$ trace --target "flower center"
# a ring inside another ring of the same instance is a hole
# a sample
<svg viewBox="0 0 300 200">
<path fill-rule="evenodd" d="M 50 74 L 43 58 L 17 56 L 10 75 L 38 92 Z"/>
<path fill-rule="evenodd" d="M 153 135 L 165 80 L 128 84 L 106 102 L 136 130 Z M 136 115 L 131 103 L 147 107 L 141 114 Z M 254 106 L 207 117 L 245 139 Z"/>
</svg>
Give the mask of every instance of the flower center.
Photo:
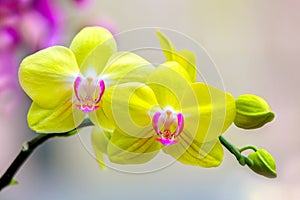
<svg viewBox="0 0 300 200">
<path fill-rule="evenodd" d="M 79 109 L 86 113 L 92 112 L 98 108 L 100 107 L 96 104 L 98 104 L 105 90 L 105 84 L 103 80 L 95 79 L 89 76 L 90 77 L 83 77 L 79 76 L 75 79 L 74 84 L 74 89 L 76 97 L 78 101 L 75 105 Z"/>
<path fill-rule="evenodd" d="M 153 115 L 152 122 L 153 127 L 155 131 L 160 138 L 156 138 L 156 140 L 166 146 L 174 144 L 178 142 L 178 141 L 173 140 L 183 131 L 184 125 L 184 118 L 182 113 L 178 113 L 172 110 L 174 109 L 168 107 L 163 110 L 164 111 L 158 112 L 157 112 Z"/>
</svg>

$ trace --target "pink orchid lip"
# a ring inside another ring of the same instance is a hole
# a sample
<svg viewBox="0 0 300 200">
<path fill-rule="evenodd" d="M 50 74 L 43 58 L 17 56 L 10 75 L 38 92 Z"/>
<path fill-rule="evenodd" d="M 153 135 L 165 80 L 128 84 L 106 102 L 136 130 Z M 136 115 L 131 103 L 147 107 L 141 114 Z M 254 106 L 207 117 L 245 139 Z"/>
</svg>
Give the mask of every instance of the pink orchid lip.
<svg viewBox="0 0 300 200">
<path fill-rule="evenodd" d="M 166 110 L 165 112 L 157 112 L 153 115 L 152 122 L 153 128 L 159 137 L 159 138 L 154 139 L 166 146 L 173 145 L 171 144 L 175 144 L 179 141 L 173 140 L 183 131 L 184 125 L 184 118 L 182 113 L 175 114 L 175 113 L 170 110 Z M 175 123 L 177 123 L 177 127 L 175 131 L 173 132 L 170 131 L 170 127 Z M 163 130 L 160 130 L 162 129 L 158 126 L 163 126 Z"/>
<path fill-rule="evenodd" d="M 76 104 L 75 106 L 79 109 L 86 113 L 92 112 L 93 111 L 100 107 L 101 106 L 94 106 L 86 105 L 82 105 Z"/>
<path fill-rule="evenodd" d="M 155 140 L 166 146 L 167 146 L 178 143 L 179 142 L 172 139 L 170 139 L 166 138 L 168 139 L 164 138 L 165 139 L 159 138 L 155 138 Z"/>
<path fill-rule="evenodd" d="M 91 77 L 83 78 L 79 76 L 75 79 L 74 83 L 74 87 L 75 95 L 77 99 L 78 103 L 74 105 L 82 111 L 86 113 L 92 112 L 93 111 L 101 107 L 97 105 L 100 101 L 104 93 L 105 89 L 105 84 L 103 80 L 99 80 L 95 81 Z M 92 97 L 96 96 L 96 98 Z"/>
</svg>

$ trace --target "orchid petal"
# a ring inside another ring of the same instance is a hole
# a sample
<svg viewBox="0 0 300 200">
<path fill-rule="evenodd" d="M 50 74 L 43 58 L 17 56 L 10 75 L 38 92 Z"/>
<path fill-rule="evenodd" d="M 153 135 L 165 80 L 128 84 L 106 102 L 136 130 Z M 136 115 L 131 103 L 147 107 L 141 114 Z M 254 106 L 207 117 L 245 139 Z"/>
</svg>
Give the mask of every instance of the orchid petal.
<svg viewBox="0 0 300 200">
<path fill-rule="evenodd" d="M 107 152 L 110 161 L 115 163 L 122 164 L 140 164 L 145 163 L 151 160 L 159 151 L 161 147 L 160 143 L 157 142 L 153 137 L 143 138 L 133 137 L 126 134 L 116 129 L 113 133 L 108 145 Z"/>
<path fill-rule="evenodd" d="M 80 66 L 81 66 L 86 58 L 88 57 L 91 52 L 95 50 L 96 47 L 102 44 L 106 44 L 101 47 L 103 49 L 98 49 L 98 58 L 97 57 L 94 59 L 100 59 L 102 60 L 101 56 L 107 57 L 105 56 L 106 52 L 102 50 L 106 48 L 110 51 L 108 52 L 115 51 L 116 49 L 116 44 L 111 33 L 107 30 L 104 28 L 94 26 L 96 27 L 87 27 L 83 29 L 76 35 L 71 43 L 70 48 L 74 53 L 79 67 Z M 100 55 L 103 54 L 105 55 Z"/>
<path fill-rule="evenodd" d="M 154 67 L 148 61 L 141 57 L 133 53 L 127 52 L 118 52 L 113 55 L 109 60 L 106 67 L 103 72 L 104 79 L 106 78 L 108 79 L 108 83 L 109 85 L 118 84 L 129 82 L 145 82 L 150 73 L 154 70 Z"/>
<path fill-rule="evenodd" d="M 139 83 L 129 83 L 125 84 L 121 84 L 110 88 L 104 94 L 102 104 L 105 114 L 109 119 L 113 121 L 116 126 L 126 133 L 132 135 L 132 134 L 136 137 L 150 137 L 149 133 L 145 135 L 145 130 L 150 130 L 152 127 L 151 121 L 151 117 L 149 111 L 156 107 L 158 105 L 154 94 L 151 89 L 147 86 L 143 84 Z M 98 117 L 98 121 L 102 120 L 98 110 L 97 112 Z"/>
<path fill-rule="evenodd" d="M 192 82 L 196 82 L 196 74 L 197 70 L 196 65 L 196 57 L 194 53 L 188 50 L 182 50 L 177 54 L 175 56 L 174 61 L 178 62 L 182 66 L 183 66 L 185 70 L 186 70 L 190 77 L 190 79 Z"/>
<path fill-rule="evenodd" d="M 169 39 L 163 34 L 159 31 L 156 31 L 161 47 L 165 55 L 167 61 L 175 61 L 179 63 L 183 69 L 185 69 L 189 76 L 189 79 L 193 82 L 197 81 L 196 80 L 196 58 L 195 54 L 188 50 L 184 50 L 178 51 L 177 50 Z"/>
<path fill-rule="evenodd" d="M 75 78 L 79 71 L 76 61 L 75 57 L 72 51 L 64 47 L 60 46 L 55 46 L 40 51 L 36 53 L 25 58 L 22 62 L 20 66 L 19 73 L 19 80 L 21 85 L 24 90 L 33 101 L 40 106 L 48 109 L 53 108 L 60 104 L 64 102 L 67 97 L 71 97 L 73 88 L 73 82 Z"/>
<path fill-rule="evenodd" d="M 33 102 L 28 113 L 27 119 L 30 128 L 35 131 L 41 133 L 61 133 L 69 131 L 77 127 L 83 121 L 85 114 L 77 109 L 72 109 L 72 104 L 69 99 L 62 104 L 52 109 L 46 109 L 41 107 L 37 104 Z"/>
<path fill-rule="evenodd" d="M 88 75 L 91 73 L 95 73 L 95 75 L 100 75 L 104 69 L 108 61 L 111 57 L 117 50 L 116 44 L 113 38 L 103 42 L 97 46 L 91 51 L 88 49 L 85 50 L 90 52 L 84 60 L 80 66 L 80 70 L 83 75 Z"/>
<path fill-rule="evenodd" d="M 104 111 L 103 104 L 100 104 L 98 109 L 94 112 L 89 113 L 89 117 L 93 124 L 97 125 L 106 130 L 114 130 L 115 128 L 114 122 L 108 118 L 108 117 Z"/>
<path fill-rule="evenodd" d="M 158 38 L 164 54 L 165 54 L 166 60 L 169 61 L 174 61 L 174 54 L 178 53 L 177 52 L 177 50 L 169 39 L 163 34 L 159 31 L 157 29 L 156 33 Z"/>
<path fill-rule="evenodd" d="M 178 144 L 172 145 L 164 148 L 163 151 L 176 159 L 180 162 L 184 163 L 185 164 L 196 166 L 207 167 L 205 168 L 215 167 L 219 166 L 223 159 L 223 149 L 219 141 L 218 140 L 203 144 L 202 144 L 195 141 L 186 149 L 185 147 L 184 140 L 183 138 Z M 210 151 L 206 152 L 205 150 L 209 148 L 203 147 L 207 145 L 208 145 L 210 150 Z M 179 137 L 183 137 L 185 136 L 181 136 Z"/>
<path fill-rule="evenodd" d="M 214 148 L 214 144 L 209 142 L 217 140 L 220 135 L 232 124 L 235 116 L 235 105 L 234 98 L 230 94 L 211 86 L 203 83 L 193 83 L 192 86 L 194 92 L 192 96 L 186 92 L 181 102 L 187 102 L 196 96 L 198 104 L 198 107 L 192 106 L 187 105 L 182 107 L 183 113 L 187 113 L 185 120 L 185 128 L 183 136 L 184 135 L 189 137 L 185 139 L 189 143 L 185 146 L 185 150 L 191 142 L 196 142 L 200 144 L 205 144 L 199 149 L 203 152 L 210 152 Z"/>
<path fill-rule="evenodd" d="M 176 110 L 181 110 L 181 100 L 183 97 L 185 91 L 191 91 L 190 82 L 186 79 L 188 79 L 188 75 L 180 66 L 177 62 L 167 62 L 157 67 L 149 77 L 146 83 L 152 89 L 156 96 L 157 100 L 162 107 L 171 106 Z"/>
<path fill-rule="evenodd" d="M 235 110 L 235 102 L 234 97 L 230 94 L 226 92 L 220 90 L 212 86 L 208 85 L 204 83 L 193 83 L 192 85 L 194 92 L 197 97 L 199 105 L 200 115 L 198 134 L 197 138 L 200 143 L 216 139 L 233 123 L 236 111 Z"/>
<path fill-rule="evenodd" d="M 103 159 L 103 154 L 107 154 L 107 148 L 109 141 L 111 137 L 112 132 L 107 131 L 99 127 L 95 126 L 94 128 L 93 126 L 91 138 L 92 144 L 95 154 L 97 161 L 100 167 L 103 169 L 105 168 L 104 157 Z"/>
<path fill-rule="evenodd" d="M 181 102 L 182 102 L 182 111 L 185 115 L 185 123 L 184 130 L 177 139 L 178 143 L 164 149 L 164 151 L 180 161 L 187 164 L 203 166 L 204 167 L 209 167 L 218 166 L 222 160 L 223 156 L 223 152 L 221 148 L 218 144 L 218 138 L 233 122 L 235 114 L 235 107 L 234 98 L 229 94 L 218 89 L 203 83 L 192 83 L 193 92 L 185 92 Z M 196 98 L 197 102 L 197 106 L 190 101 Z"/>
</svg>

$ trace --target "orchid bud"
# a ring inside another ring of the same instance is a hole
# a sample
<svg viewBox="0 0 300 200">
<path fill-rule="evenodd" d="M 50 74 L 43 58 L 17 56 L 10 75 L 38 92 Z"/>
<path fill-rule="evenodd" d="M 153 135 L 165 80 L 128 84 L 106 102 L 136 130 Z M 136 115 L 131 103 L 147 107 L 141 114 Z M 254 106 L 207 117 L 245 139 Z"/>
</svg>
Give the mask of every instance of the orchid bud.
<svg viewBox="0 0 300 200">
<path fill-rule="evenodd" d="M 263 149 L 260 149 L 248 155 L 248 159 L 249 157 L 253 162 L 253 164 L 248 167 L 258 174 L 262 175 L 269 178 L 275 178 L 277 177 L 276 168 L 276 164 L 274 159 L 270 153 Z"/>
<path fill-rule="evenodd" d="M 266 124 L 266 123 L 271 122 L 274 118 L 275 116 L 267 102 L 262 98 L 258 96 L 250 94 L 246 94 L 239 96 L 236 100 L 236 116 L 234 122 L 237 127 L 245 129 L 254 129 L 259 128 Z"/>
</svg>

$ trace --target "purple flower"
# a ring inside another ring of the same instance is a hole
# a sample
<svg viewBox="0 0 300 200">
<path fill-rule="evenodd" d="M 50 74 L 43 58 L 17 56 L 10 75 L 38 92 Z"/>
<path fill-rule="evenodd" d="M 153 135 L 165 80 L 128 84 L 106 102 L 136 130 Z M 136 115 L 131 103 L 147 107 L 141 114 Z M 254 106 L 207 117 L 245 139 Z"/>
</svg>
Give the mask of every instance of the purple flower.
<svg viewBox="0 0 300 200">
<path fill-rule="evenodd" d="M 1 112 L 10 113 L 17 104 L 17 97 L 19 89 L 17 81 L 17 76 L 16 59 L 15 52 L 14 54 L 13 50 L 10 50 L 6 51 L 1 51 L 0 54 L 0 101 L 1 105 L 2 105 L 0 110 Z"/>
<path fill-rule="evenodd" d="M 31 51 L 35 51 L 58 43 L 60 38 L 59 36 L 61 31 L 61 22 L 63 17 L 60 11 L 56 5 L 49 0 L 0 0 L 0 15 L 1 19 L 0 24 L 0 30 L 6 30 L 4 39 L 8 41 L 12 40 L 14 45 L 23 45 Z M 6 43 L 1 43 L 0 49 L 3 49 L 3 44 L 6 45 L 7 41 Z M 3 34 L 3 31 L 0 32 Z"/>
<path fill-rule="evenodd" d="M 5 27 L 5 25 L 1 27 L 0 28 L 0 52 L 7 50 L 10 50 L 14 48 L 18 44 L 19 40 L 19 35 L 15 28 L 11 26 L 7 25 Z"/>
</svg>

